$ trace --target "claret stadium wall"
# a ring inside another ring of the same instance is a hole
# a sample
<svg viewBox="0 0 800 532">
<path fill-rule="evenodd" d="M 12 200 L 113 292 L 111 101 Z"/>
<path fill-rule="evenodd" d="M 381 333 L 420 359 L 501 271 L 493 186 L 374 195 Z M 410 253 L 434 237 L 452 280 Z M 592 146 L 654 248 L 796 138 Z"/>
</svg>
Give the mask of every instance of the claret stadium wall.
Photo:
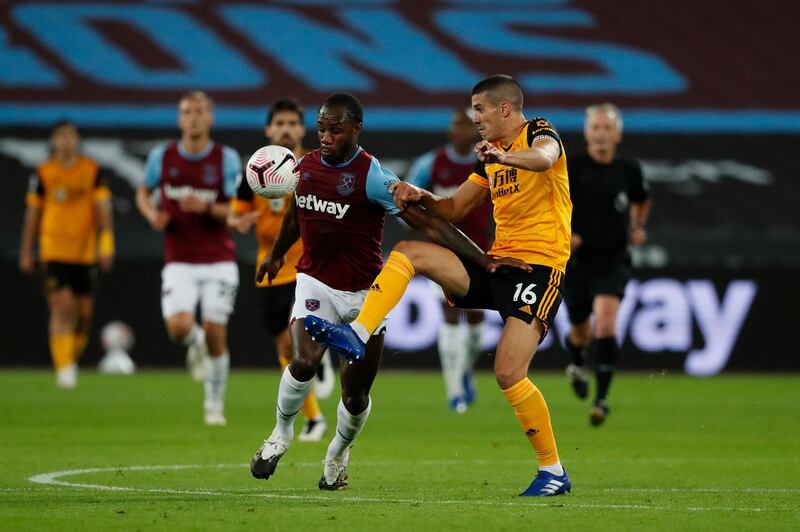
<svg viewBox="0 0 800 532">
<path fill-rule="evenodd" d="M 39 280 L 19 274 L 17 259 L 27 180 L 33 168 L 47 156 L 48 126 L 66 117 L 81 126 L 84 152 L 98 161 L 111 178 L 118 256 L 114 271 L 100 277 L 94 333 L 83 363 L 91 365 L 101 357 L 97 330 L 112 319 L 129 323 L 137 338 L 131 356 L 142 366 L 172 366 L 183 362 L 182 351 L 168 342 L 159 307 L 162 242 L 137 213 L 132 195 L 142 181 L 144 160 L 151 147 L 175 136 L 175 103 L 183 90 L 200 88 L 216 99 L 215 140 L 233 146 L 244 158 L 265 143 L 262 132 L 267 103 L 290 94 L 306 106 L 309 132 L 315 127 L 315 108 L 328 93 L 341 90 L 356 93 L 365 105 L 364 147 L 403 178 L 414 158 L 446 142 L 445 132 L 451 111 L 468 105 L 470 86 L 486 75 L 501 72 L 516 76 L 526 93 L 526 116 L 547 116 L 563 136 L 568 155 L 583 152 L 581 129 L 585 106 L 608 100 L 622 107 L 626 131 L 621 153 L 639 159 L 655 200 L 647 246 L 634 252 L 635 271 L 619 314 L 620 366 L 650 372 L 681 371 L 705 377 L 727 370 L 799 370 L 800 360 L 790 348 L 800 260 L 800 160 L 796 155 L 800 131 L 800 74 L 786 51 L 800 48 L 789 2 L 769 1 L 728 9 L 728 2 L 626 2 L 623 16 L 616 3 L 558 0 L 503 3 L 470 1 L 409 2 L 383 0 L 291 2 L 5 2 L 0 5 L 0 168 L 6 188 L 0 199 L 0 271 L 3 276 L 0 365 L 48 365 L 46 309 Z M 443 316 L 435 289 L 418 277 L 391 317 L 384 363 L 386 367 L 436 367 L 436 333 Z M 234 366 L 277 366 L 270 340 L 263 331 L 252 277 L 256 247 L 250 235 L 236 238 L 242 282 L 230 328 L 230 347 Z M 568 361 L 562 347 L 569 320 L 563 307 L 537 358 L 537 367 L 560 368 Z M 488 312 L 483 347 L 490 356 L 500 328 L 498 315 Z M 396 222 L 387 223 L 384 251 L 408 235 Z M 252 31 L 252 20 L 271 20 L 270 31 Z M 671 31 L 650 32 L 654 20 Z M 316 147 L 315 135 L 309 133 L 305 146 Z"/>
</svg>

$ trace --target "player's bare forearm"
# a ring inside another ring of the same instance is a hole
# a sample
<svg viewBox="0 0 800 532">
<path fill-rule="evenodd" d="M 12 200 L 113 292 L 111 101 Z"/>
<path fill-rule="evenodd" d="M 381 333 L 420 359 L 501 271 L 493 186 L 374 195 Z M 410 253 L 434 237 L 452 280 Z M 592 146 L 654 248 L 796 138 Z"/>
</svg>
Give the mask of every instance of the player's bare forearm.
<svg viewBox="0 0 800 532">
<path fill-rule="evenodd" d="M 554 158 L 552 153 L 537 147 L 533 147 L 528 149 L 506 154 L 503 164 L 517 168 L 537 172 L 545 171 L 551 167 L 556 162 L 558 155 Z"/>
<path fill-rule="evenodd" d="M 646 225 L 649 218 L 652 206 L 652 200 L 646 200 L 645 202 L 631 203 L 630 214 L 631 227 L 643 227 Z"/>
<path fill-rule="evenodd" d="M 155 216 L 156 210 L 151 201 L 151 191 L 143 186 L 137 189 L 136 196 L 135 198 L 137 207 L 143 217 L 149 220 Z"/>
<path fill-rule="evenodd" d="M 21 239 L 20 254 L 21 257 L 31 258 L 33 253 L 34 243 L 38 229 L 41 217 L 41 208 L 33 206 L 28 206 L 25 212 L 22 235 Z"/>
<path fill-rule="evenodd" d="M 216 202 L 209 205 L 208 211 L 208 215 L 213 218 L 220 221 L 226 221 L 228 217 L 230 211 L 229 206 L 229 202 Z"/>
<path fill-rule="evenodd" d="M 475 243 L 449 222 L 433 213 L 419 204 L 410 204 L 405 210 L 398 214 L 407 224 L 424 235 L 430 240 L 447 248 L 459 255 L 475 262 L 484 267 L 492 260 Z"/>
</svg>

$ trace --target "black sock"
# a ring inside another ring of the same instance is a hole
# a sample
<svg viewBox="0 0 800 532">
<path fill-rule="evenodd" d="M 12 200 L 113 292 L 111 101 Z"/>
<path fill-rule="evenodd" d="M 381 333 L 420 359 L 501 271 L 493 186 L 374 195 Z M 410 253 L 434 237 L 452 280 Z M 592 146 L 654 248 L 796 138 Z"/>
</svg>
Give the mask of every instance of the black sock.
<svg viewBox="0 0 800 532">
<path fill-rule="evenodd" d="M 611 382 L 618 349 L 615 337 L 597 338 L 597 360 L 596 369 L 597 391 L 596 401 L 602 400 L 606 399 Z"/>
<path fill-rule="evenodd" d="M 585 348 L 581 346 L 577 346 L 572 343 L 568 337 L 566 340 L 566 346 L 569 353 L 572 359 L 572 363 L 578 366 L 583 366 L 585 362 L 584 353 Z"/>
</svg>

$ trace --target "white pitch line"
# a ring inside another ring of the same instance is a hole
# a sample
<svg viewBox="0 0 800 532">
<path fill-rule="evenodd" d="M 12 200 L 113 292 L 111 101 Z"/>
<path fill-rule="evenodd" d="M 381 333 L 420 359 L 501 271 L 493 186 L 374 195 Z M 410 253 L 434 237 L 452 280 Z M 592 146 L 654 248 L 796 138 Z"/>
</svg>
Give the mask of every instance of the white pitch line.
<svg viewBox="0 0 800 532">
<path fill-rule="evenodd" d="M 681 508 L 669 506 L 632 504 L 605 504 L 575 503 L 561 499 L 535 502 L 531 500 L 523 502 L 469 500 L 387 498 L 348 496 L 325 496 L 306 494 L 293 495 L 282 493 L 248 492 L 225 490 L 161 488 L 140 488 L 89 483 L 71 482 L 59 479 L 69 476 L 127 471 L 149 471 L 180 470 L 206 468 L 246 468 L 247 464 L 176 464 L 172 465 L 150 465 L 77 469 L 45 473 L 32 476 L 27 480 L 54 488 L 86 489 L 100 491 L 151 493 L 202 496 L 247 496 L 270 499 L 312 501 L 333 501 L 359 503 L 431 505 L 482 506 L 502 506 L 529 507 L 534 505 L 546 508 L 558 509 L 563 508 L 658 510 L 675 510 Z M 764 512 L 768 509 L 757 507 L 692 507 L 682 508 L 686 511 L 727 511 Z M 676 488 L 600 488 L 600 491 L 660 492 L 689 491 Z M 319 466 L 318 462 L 296 462 L 292 465 L 305 466 Z M 1 491 L 31 491 L 30 488 L 9 488 Z M 387 462 L 361 462 L 366 465 L 373 465 Z M 704 491 L 713 491 L 715 488 L 699 488 Z"/>
</svg>

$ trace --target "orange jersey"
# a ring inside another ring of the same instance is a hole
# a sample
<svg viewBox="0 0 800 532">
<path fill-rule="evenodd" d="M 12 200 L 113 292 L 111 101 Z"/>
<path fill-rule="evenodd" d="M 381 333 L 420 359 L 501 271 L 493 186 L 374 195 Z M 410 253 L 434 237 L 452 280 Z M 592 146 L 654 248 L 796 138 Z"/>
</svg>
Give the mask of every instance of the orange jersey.
<svg viewBox="0 0 800 532">
<path fill-rule="evenodd" d="M 548 137 L 558 141 L 561 151 L 559 158 L 552 167 L 542 172 L 529 171 L 495 163 L 490 164 L 478 163 L 469 180 L 490 190 L 496 227 L 494 244 L 489 252 L 494 255 L 517 258 L 527 263 L 548 266 L 564 272 L 570 255 L 572 202 L 570 198 L 566 156 L 559 136 L 546 119 L 536 118 L 527 122 L 510 146 L 506 147 L 493 143 L 497 148 L 506 152 L 526 150 L 540 137 Z"/>
<path fill-rule="evenodd" d="M 255 211 L 259 213 L 255 228 L 258 245 L 258 253 L 257 264 L 267 257 L 279 234 L 283 218 L 295 196 L 291 194 L 283 198 L 275 199 L 269 199 L 254 195 L 249 199 L 234 198 L 231 203 L 231 208 L 234 213 L 239 214 Z M 295 281 L 296 275 L 295 267 L 303 252 L 302 244 L 299 239 L 289 250 L 286 255 L 286 262 L 273 281 L 273 285 L 287 284 Z M 266 279 L 257 286 L 268 286 Z M 243 178 L 241 186 L 249 187 Z"/>
<path fill-rule="evenodd" d="M 99 175 L 99 168 L 96 162 L 85 157 L 80 157 L 75 165 L 69 168 L 64 167 L 52 159 L 39 166 L 32 177 L 26 200 L 27 205 L 40 208 L 42 212 L 39 229 L 39 248 L 40 260 L 47 262 L 51 261 L 78 264 L 94 264 L 97 259 L 97 202 L 110 200 L 110 191 Z"/>
</svg>

